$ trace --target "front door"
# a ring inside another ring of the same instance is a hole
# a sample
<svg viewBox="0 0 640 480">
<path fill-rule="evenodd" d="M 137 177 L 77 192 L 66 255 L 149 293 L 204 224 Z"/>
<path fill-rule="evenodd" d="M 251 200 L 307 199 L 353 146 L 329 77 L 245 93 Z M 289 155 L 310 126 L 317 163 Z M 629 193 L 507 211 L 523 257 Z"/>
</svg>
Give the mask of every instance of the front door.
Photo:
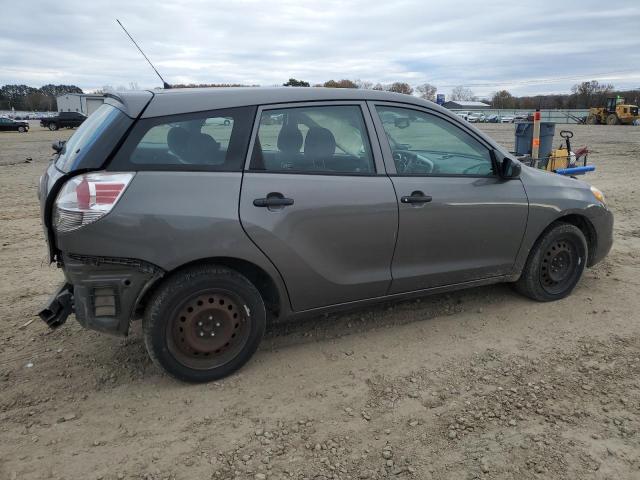
<svg viewBox="0 0 640 480">
<path fill-rule="evenodd" d="M 375 106 L 377 126 L 385 132 L 388 141 L 383 148 L 389 168 L 396 172 L 392 177 L 399 204 L 399 224 L 398 241 L 392 264 L 393 281 L 390 294 L 429 288 L 500 276 L 511 272 L 525 229 L 528 211 L 528 202 L 521 180 L 504 180 L 495 175 L 489 147 L 478 138 L 445 117 L 435 113 L 396 106 L 380 104 Z"/>
<path fill-rule="evenodd" d="M 377 142 L 370 143 L 371 120 L 367 111 L 359 101 L 337 104 L 329 103 L 279 106 L 259 109 L 257 129 L 253 139 L 250 164 L 243 177 L 240 207 L 241 222 L 248 235 L 270 259 L 283 276 L 294 310 L 299 311 L 385 295 L 392 279 L 390 269 L 396 237 L 398 213 L 392 181 L 386 176 Z"/>
</svg>

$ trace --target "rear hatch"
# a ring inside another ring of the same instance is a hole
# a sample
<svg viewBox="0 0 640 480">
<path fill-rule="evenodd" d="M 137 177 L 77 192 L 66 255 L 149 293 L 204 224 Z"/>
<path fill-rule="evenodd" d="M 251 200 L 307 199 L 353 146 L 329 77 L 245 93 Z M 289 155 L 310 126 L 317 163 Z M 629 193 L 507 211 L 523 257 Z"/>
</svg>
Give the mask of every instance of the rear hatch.
<svg viewBox="0 0 640 480">
<path fill-rule="evenodd" d="M 111 97 L 89 117 L 76 131 L 69 140 L 63 143 L 61 149 L 53 157 L 40 181 L 38 195 L 40 201 L 42 222 L 49 249 L 50 261 L 55 261 L 56 253 L 55 240 L 51 223 L 51 217 L 52 205 L 61 187 L 67 179 L 81 173 L 104 168 L 126 136 L 132 125 L 153 96 L 150 92 L 140 92 L 133 112 L 119 97 Z"/>
</svg>

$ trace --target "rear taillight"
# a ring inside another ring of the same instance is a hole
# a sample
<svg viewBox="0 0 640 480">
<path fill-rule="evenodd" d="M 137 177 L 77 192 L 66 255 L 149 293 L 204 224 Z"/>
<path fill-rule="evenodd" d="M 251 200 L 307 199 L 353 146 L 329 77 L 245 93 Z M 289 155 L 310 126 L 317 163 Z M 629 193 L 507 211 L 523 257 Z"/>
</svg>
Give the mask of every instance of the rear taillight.
<svg viewBox="0 0 640 480">
<path fill-rule="evenodd" d="M 64 184 L 57 197 L 54 207 L 53 225 L 56 231 L 61 232 L 71 231 L 96 221 L 112 210 L 133 178 L 134 173 L 118 173 L 94 172 L 73 177 Z"/>
</svg>

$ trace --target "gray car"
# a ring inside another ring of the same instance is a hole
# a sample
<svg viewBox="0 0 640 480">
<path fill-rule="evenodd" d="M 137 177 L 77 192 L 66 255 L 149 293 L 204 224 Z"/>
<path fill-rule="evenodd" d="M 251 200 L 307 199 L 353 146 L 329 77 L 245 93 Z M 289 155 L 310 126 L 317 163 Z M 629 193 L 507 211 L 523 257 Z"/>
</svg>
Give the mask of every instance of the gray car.
<svg viewBox="0 0 640 480">
<path fill-rule="evenodd" d="M 612 245 L 613 218 L 600 191 L 583 182 L 523 166 L 494 141 L 444 108 L 409 95 L 363 90 L 308 88 L 227 88 L 128 92 L 110 95 L 67 142 L 54 145 L 57 152 L 41 180 L 39 193 L 51 260 L 64 270 L 65 281 L 40 314 L 51 328 L 59 327 L 72 312 L 83 327 L 118 335 L 128 335 L 131 320 L 142 318 L 145 344 L 152 359 L 175 378 L 196 382 L 221 378 L 240 368 L 256 351 L 267 323 L 377 302 L 500 282 L 513 282 L 518 291 L 540 302 L 561 299 L 573 290 L 585 268 L 602 260 Z"/>
</svg>

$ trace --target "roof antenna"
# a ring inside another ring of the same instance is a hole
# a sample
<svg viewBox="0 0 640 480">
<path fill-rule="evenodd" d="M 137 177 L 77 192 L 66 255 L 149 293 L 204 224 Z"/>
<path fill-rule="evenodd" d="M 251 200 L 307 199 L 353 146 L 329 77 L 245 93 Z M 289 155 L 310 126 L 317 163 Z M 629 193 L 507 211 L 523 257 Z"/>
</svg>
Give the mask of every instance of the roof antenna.
<svg viewBox="0 0 640 480">
<path fill-rule="evenodd" d="M 162 77 L 158 71 L 154 66 L 149 59 L 123 25 L 117 18 L 116 20 L 118 24 L 119 24 L 126 34 L 137 48 L 158 76 L 163 83 L 163 89 L 172 89 L 171 85 L 166 82 Z"/>
</svg>

